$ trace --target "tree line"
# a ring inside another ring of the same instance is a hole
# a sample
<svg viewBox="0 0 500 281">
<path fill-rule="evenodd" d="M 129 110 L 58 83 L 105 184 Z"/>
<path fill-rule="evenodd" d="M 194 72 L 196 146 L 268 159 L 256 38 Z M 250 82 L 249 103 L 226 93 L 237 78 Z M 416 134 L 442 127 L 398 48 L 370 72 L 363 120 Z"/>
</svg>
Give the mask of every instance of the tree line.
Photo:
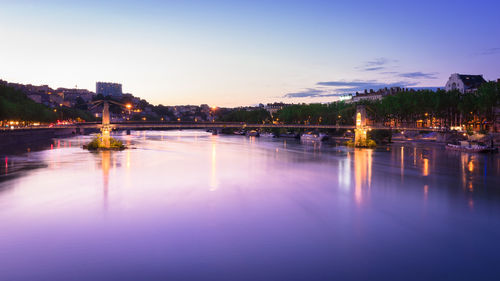
<svg viewBox="0 0 500 281">
<path fill-rule="evenodd" d="M 451 126 L 463 124 L 474 121 L 478 121 L 482 124 L 491 124 L 494 120 L 495 109 L 500 103 L 500 84 L 496 82 L 489 82 L 482 85 L 477 92 L 462 94 L 457 91 L 446 91 L 442 90 L 434 91 L 429 90 L 409 91 L 402 92 L 392 95 L 385 96 L 380 100 L 367 100 L 354 103 L 347 103 L 343 101 L 326 104 L 308 104 L 294 105 L 283 108 L 274 115 L 275 119 L 287 124 L 328 124 L 353 125 L 357 105 L 365 105 L 368 117 L 374 122 L 381 124 L 385 124 L 389 122 L 395 122 L 401 124 L 413 124 L 418 120 L 432 119 L 441 121 L 441 126 Z"/>
</svg>

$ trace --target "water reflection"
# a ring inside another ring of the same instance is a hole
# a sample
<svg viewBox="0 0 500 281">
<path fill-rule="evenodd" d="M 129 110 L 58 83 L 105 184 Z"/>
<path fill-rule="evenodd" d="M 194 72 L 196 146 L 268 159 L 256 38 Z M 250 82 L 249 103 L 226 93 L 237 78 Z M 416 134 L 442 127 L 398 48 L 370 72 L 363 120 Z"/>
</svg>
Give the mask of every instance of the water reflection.
<svg viewBox="0 0 500 281">
<path fill-rule="evenodd" d="M 450 153 L 438 147 L 400 144 L 376 149 L 352 149 L 344 147 L 304 145 L 296 141 L 228 136 L 213 136 L 204 132 L 135 132 L 129 136 L 117 136 L 135 148 L 120 152 L 89 153 L 80 149 L 76 139 L 53 141 L 54 149 L 32 153 L 28 156 L 2 157 L 8 171 L 35 160 L 47 165 L 8 182 L 0 182 L 0 191 L 8 185 L 13 192 L 0 192 L 0 220 L 4 226 L 0 235 L 2 280 L 32 280 L 28 273 L 42 280 L 207 280 L 279 280 L 310 279 L 338 280 L 406 280 L 411 269 L 419 267 L 423 273 L 414 279 L 431 280 L 430 272 L 456 280 L 461 278 L 471 280 L 486 270 L 499 271 L 494 262 L 500 247 L 497 241 L 500 234 L 500 191 L 497 185 L 500 174 L 496 156 Z M 469 259 L 471 253 L 485 259 Z M 405 260 L 410 252 L 414 258 Z M 490 260 L 492 266 L 483 266 Z"/>
<path fill-rule="evenodd" d="M 354 149 L 354 164 L 355 190 L 354 195 L 355 193 L 355 201 L 359 204 L 361 204 L 363 199 L 363 188 L 371 188 L 372 163 L 372 156 L 373 150 L 369 149 Z"/>
<path fill-rule="evenodd" d="M 476 176 L 475 172 L 474 174 L 475 168 L 475 163 L 477 160 L 477 156 L 472 154 L 462 153 L 460 158 L 461 162 L 462 185 L 464 189 L 464 190 L 468 190 L 469 192 L 473 192 L 474 190 L 474 183 Z"/>
<path fill-rule="evenodd" d="M 400 159 L 400 164 L 401 168 L 400 166 L 401 181 L 403 181 L 404 177 L 404 166 L 405 168 L 404 161 L 404 146 L 401 146 L 400 157 L 401 161 Z"/>
<path fill-rule="evenodd" d="M 217 188 L 217 176 L 216 157 L 217 157 L 216 152 L 216 136 L 212 136 L 211 153 L 211 168 L 210 187 L 210 191 L 215 191 Z"/>
<path fill-rule="evenodd" d="M 423 160 L 423 164 L 422 173 L 424 177 L 428 176 L 429 174 L 429 160 L 430 159 L 426 158 L 421 159 Z"/>
<path fill-rule="evenodd" d="M 111 152 L 109 151 L 102 151 L 101 153 L 100 151 L 98 157 L 100 157 L 100 164 L 99 166 L 102 171 L 102 184 L 103 204 L 104 210 L 108 210 L 108 204 L 109 182 L 109 174 L 111 166 Z"/>
</svg>

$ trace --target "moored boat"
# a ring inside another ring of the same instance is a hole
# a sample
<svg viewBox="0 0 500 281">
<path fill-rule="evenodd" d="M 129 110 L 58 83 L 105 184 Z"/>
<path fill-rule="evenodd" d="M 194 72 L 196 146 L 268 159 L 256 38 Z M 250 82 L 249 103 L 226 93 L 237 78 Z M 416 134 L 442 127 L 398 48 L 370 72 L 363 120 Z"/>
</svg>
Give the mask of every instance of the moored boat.
<svg viewBox="0 0 500 281">
<path fill-rule="evenodd" d="M 326 140 L 328 135 L 316 132 L 308 132 L 303 134 L 300 136 L 301 141 L 317 141 L 317 142 Z"/>
<path fill-rule="evenodd" d="M 257 131 L 255 130 L 251 130 L 247 132 L 246 135 L 249 136 L 259 137 L 260 135 L 261 134 Z"/>
<path fill-rule="evenodd" d="M 294 133 L 286 133 L 284 134 L 280 134 L 276 137 L 283 138 L 289 138 L 298 139 L 300 138 L 300 134 Z"/>
<path fill-rule="evenodd" d="M 479 153 L 498 152 L 498 148 L 493 147 L 489 147 L 483 144 L 478 142 L 468 141 L 461 141 L 457 144 L 451 144 L 451 143 L 446 145 L 446 149 L 449 150 L 468 152 Z"/>
</svg>

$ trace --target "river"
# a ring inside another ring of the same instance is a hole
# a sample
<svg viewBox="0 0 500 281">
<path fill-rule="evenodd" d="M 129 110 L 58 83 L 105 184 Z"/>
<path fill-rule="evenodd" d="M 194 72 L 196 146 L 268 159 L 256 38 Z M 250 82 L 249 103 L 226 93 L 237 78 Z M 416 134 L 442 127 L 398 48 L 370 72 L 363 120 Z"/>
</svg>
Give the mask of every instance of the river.
<svg viewBox="0 0 500 281">
<path fill-rule="evenodd" d="M 55 140 L 43 150 L 14 155 L 3 155 L 0 169 L 0 280 L 302 280 L 499 280 L 498 258 L 500 254 L 500 157 L 496 155 L 471 154 L 447 151 L 441 146 L 429 144 L 399 143 L 375 149 L 356 149 L 317 143 L 302 144 L 294 140 L 219 135 L 215 137 L 205 131 L 132 131 L 132 135 L 118 135 L 130 148 L 120 152 L 91 153 L 80 148 L 91 137 L 83 136 Z"/>
</svg>

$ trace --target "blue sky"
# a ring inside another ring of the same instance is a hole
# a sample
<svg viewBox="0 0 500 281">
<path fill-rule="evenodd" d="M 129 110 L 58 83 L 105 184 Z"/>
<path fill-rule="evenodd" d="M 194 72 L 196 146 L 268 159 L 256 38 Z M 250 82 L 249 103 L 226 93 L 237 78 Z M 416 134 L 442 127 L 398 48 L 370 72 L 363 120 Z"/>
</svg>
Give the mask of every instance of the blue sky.
<svg viewBox="0 0 500 281">
<path fill-rule="evenodd" d="M 95 90 L 95 81 L 121 82 L 125 91 L 147 99 L 156 104 L 207 104 L 223 106 L 246 105 L 273 101 L 296 102 L 323 102 L 335 100 L 340 95 L 362 89 L 395 85 L 419 87 L 433 86 L 442 87 L 451 73 L 483 74 L 489 80 L 500 78 L 500 22 L 497 15 L 500 4 L 496 1 L 292 1 L 56 1 L 0 0 L 0 79 L 21 83 L 48 84 L 53 87 L 77 87 Z"/>
</svg>

